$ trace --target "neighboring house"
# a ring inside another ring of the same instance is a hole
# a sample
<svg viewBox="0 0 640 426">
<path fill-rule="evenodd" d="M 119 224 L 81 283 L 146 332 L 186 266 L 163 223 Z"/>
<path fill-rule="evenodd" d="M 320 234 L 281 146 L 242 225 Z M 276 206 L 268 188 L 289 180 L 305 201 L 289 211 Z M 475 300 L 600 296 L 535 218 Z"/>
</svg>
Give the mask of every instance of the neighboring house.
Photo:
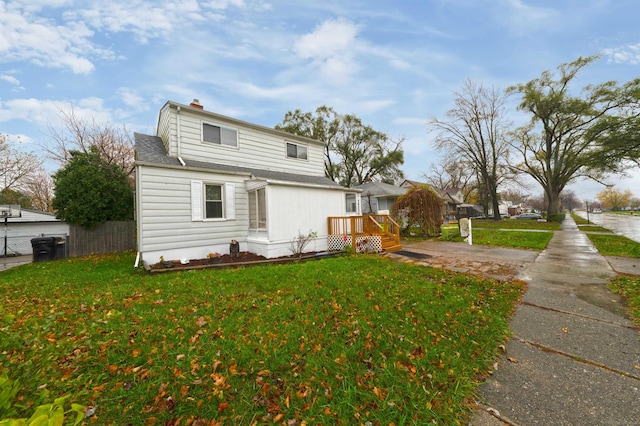
<svg viewBox="0 0 640 426">
<path fill-rule="evenodd" d="M 353 188 L 362 190 L 361 199 L 362 213 L 375 213 L 373 214 L 383 213 L 387 214 L 391 208 L 392 204 L 397 200 L 397 198 L 406 193 L 407 189 L 401 187 L 380 182 L 371 182 L 367 182 Z"/>
<path fill-rule="evenodd" d="M 69 235 L 69 225 L 56 218 L 55 214 L 46 212 L 24 209 L 20 209 L 20 216 L 7 217 L 6 220 L 2 218 L 0 225 L 3 228 L 0 239 L 0 256 L 4 256 L 29 255 L 33 254 L 31 239 L 41 237 L 56 237 L 64 239 Z M 6 254 L 5 251 L 5 241 L 6 243 Z"/>
<path fill-rule="evenodd" d="M 360 190 L 344 188 L 324 176 L 324 144 L 316 140 L 291 134 L 206 111 L 195 99 L 189 106 L 169 101 L 161 108 L 155 136 L 135 133 L 136 169 L 136 211 L 138 230 L 138 248 L 141 259 L 149 264 L 159 262 L 161 255 L 165 260 L 205 258 L 211 252 L 228 253 L 231 240 L 238 240 L 241 251 L 249 251 L 269 258 L 290 255 L 293 239 L 314 232 L 318 235 L 307 247 L 307 251 L 327 250 L 328 216 L 360 215 Z"/>
</svg>

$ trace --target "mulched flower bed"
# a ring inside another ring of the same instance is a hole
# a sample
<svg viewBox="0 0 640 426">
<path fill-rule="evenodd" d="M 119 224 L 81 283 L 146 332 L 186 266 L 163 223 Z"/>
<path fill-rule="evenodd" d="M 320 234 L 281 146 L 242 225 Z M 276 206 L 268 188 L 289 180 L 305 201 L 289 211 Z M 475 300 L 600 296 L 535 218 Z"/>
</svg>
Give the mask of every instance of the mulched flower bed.
<svg viewBox="0 0 640 426">
<path fill-rule="evenodd" d="M 240 267 L 264 264 L 269 264 L 293 262 L 297 261 L 315 259 L 343 253 L 341 252 L 313 252 L 305 253 L 301 256 L 297 255 L 284 256 L 270 259 L 250 252 L 240 252 L 237 257 L 232 257 L 228 253 L 212 259 L 208 258 L 202 259 L 192 259 L 187 263 L 182 264 L 179 260 L 159 262 L 151 265 L 145 264 L 145 268 L 148 272 L 155 273 L 190 270 L 195 269 L 221 268 Z"/>
</svg>

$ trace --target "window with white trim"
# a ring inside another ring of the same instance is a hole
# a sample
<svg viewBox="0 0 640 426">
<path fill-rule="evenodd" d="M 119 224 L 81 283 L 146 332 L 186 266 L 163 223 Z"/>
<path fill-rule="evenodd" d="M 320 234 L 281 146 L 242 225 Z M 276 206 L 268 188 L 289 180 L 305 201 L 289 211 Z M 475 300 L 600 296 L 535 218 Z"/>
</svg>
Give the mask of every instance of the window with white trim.
<svg viewBox="0 0 640 426">
<path fill-rule="evenodd" d="M 264 187 L 256 190 L 248 192 L 249 204 L 249 213 L 250 229 L 267 229 L 266 214 L 266 191 Z"/>
<path fill-rule="evenodd" d="M 192 221 L 197 221 L 221 219 L 231 220 L 235 218 L 235 183 L 208 183 L 195 180 L 191 182 L 191 207 Z"/>
<path fill-rule="evenodd" d="M 202 141 L 205 142 L 234 147 L 238 147 L 238 133 L 237 129 L 202 122 Z"/>
<path fill-rule="evenodd" d="M 307 153 L 308 149 L 307 146 L 290 142 L 286 142 L 286 155 L 288 158 L 307 159 Z"/>
</svg>

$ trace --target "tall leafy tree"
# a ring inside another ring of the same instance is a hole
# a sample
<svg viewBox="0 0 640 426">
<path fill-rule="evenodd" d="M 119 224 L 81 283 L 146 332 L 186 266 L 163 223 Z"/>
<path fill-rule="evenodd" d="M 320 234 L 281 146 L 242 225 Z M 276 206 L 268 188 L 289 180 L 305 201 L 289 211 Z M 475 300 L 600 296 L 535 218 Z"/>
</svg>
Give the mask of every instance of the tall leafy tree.
<svg viewBox="0 0 640 426">
<path fill-rule="evenodd" d="M 580 177 L 586 177 L 601 181 L 604 172 L 618 171 L 622 160 L 627 154 L 606 155 L 606 146 L 619 142 L 622 134 L 629 134 L 638 118 L 637 104 L 640 87 L 640 78 L 620 86 L 612 81 L 585 87 L 579 96 L 570 92 L 570 85 L 582 69 L 596 60 L 599 56 L 592 56 L 559 66 L 557 76 L 546 70 L 541 76 L 525 84 L 519 84 L 508 89 L 508 93 L 521 95 L 522 99 L 518 108 L 530 114 L 531 122 L 515 132 L 514 146 L 521 155 L 521 162 L 513 168 L 529 175 L 542 186 L 547 204 L 548 217 L 553 219 L 560 208 L 561 194 L 566 185 Z M 626 126 L 627 130 L 621 131 L 619 126 Z"/>
<path fill-rule="evenodd" d="M 603 207 L 609 209 L 616 211 L 629 206 L 633 197 L 633 193 L 628 189 L 621 191 L 616 189 L 612 187 L 608 187 L 596 194 L 596 198 L 601 202 Z"/>
<path fill-rule="evenodd" d="M 24 209 L 32 209 L 33 206 L 29 197 L 19 191 L 13 190 L 9 188 L 5 188 L 0 191 L 0 204 L 11 205 L 20 205 Z"/>
<path fill-rule="evenodd" d="M 403 140 L 394 141 L 385 134 L 363 124 L 357 116 L 348 114 L 342 115 L 335 112 L 331 107 L 321 106 L 316 109 L 315 113 L 298 110 L 287 112 L 281 124 L 275 125 L 276 129 L 318 140 L 325 144 L 325 176 L 347 187 L 357 186 L 370 180 L 379 180 L 390 183 L 403 178 L 403 174 L 399 167 L 405 162 L 402 147 Z"/>
<path fill-rule="evenodd" d="M 434 141 L 436 148 L 451 157 L 463 159 L 467 164 L 477 175 L 479 194 L 486 194 L 487 202 L 483 204 L 492 206 L 495 220 L 500 220 L 498 191 L 500 184 L 510 175 L 507 163 L 509 152 L 509 143 L 507 136 L 510 124 L 506 117 L 504 106 L 505 100 L 505 95 L 494 87 L 488 88 L 467 79 L 460 92 L 455 92 L 455 106 L 447 112 L 445 119 L 431 119 L 428 124 L 438 133 Z"/>
<path fill-rule="evenodd" d="M 53 207 L 57 217 L 69 223 L 76 224 L 88 229 L 92 229 L 107 221 L 133 220 L 133 192 L 128 182 L 127 175 L 118 165 L 109 163 L 101 157 L 99 150 L 95 147 L 91 147 L 88 152 L 71 151 L 69 160 L 66 165 L 55 173 L 53 177 L 55 185 Z"/>
</svg>

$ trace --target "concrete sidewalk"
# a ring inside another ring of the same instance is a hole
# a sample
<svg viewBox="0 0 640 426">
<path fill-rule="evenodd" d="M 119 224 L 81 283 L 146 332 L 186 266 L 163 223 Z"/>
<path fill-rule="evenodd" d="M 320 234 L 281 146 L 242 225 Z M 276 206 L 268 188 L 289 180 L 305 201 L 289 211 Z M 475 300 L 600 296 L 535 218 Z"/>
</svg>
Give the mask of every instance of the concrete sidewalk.
<svg viewBox="0 0 640 426">
<path fill-rule="evenodd" d="M 493 375 L 480 387 L 481 402 L 486 410 L 479 410 L 470 423 L 475 426 L 512 425 L 640 425 L 640 334 L 623 313 L 623 299 L 609 291 L 606 286 L 615 273 L 607 260 L 601 256 L 568 215 L 560 230 L 556 232 L 548 246 L 534 261 L 522 269 L 520 278 L 528 282 L 528 289 L 510 324 L 514 333 Z"/>
</svg>

